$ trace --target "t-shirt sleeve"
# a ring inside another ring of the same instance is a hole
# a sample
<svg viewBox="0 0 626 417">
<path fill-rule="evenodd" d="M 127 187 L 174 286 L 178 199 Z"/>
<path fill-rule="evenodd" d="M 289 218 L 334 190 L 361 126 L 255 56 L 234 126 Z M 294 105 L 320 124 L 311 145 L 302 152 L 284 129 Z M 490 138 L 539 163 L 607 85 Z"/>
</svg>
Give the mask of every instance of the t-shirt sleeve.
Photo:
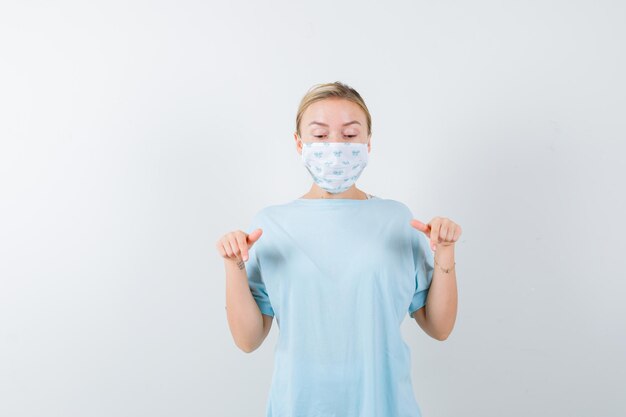
<svg viewBox="0 0 626 417">
<path fill-rule="evenodd" d="M 252 294 L 262 314 L 274 316 L 274 311 L 272 307 L 262 275 L 262 271 L 260 266 L 258 250 L 262 244 L 263 234 L 261 238 L 249 249 L 248 253 L 249 257 L 245 264 L 248 279 L 248 283 Z M 265 230 L 259 220 L 260 218 L 259 214 L 257 213 L 248 227 L 246 231 L 248 234 L 260 227 Z"/>
<path fill-rule="evenodd" d="M 411 239 L 415 271 L 415 291 L 410 305 L 408 310 L 410 317 L 413 317 L 413 313 L 417 310 L 421 308 L 426 304 L 426 300 L 432 279 L 434 267 L 434 253 L 430 247 L 428 238 L 420 231 L 410 226 L 411 228 Z"/>
</svg>

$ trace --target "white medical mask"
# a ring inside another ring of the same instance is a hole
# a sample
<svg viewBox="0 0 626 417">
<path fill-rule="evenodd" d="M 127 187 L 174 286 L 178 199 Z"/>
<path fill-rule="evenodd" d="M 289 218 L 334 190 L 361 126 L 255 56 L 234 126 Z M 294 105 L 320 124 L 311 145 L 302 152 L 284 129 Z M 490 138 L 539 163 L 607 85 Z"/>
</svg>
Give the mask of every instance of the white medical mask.
<svg viewBox="0 0 626 417">
<path fill-rule="evenodd" d="M 367 144 L 362 143 L 340 142 L 316 142 L 306 143 L 302 142 L 302 161 L 305 166 L 318 186 L 331 193 L 339 193 L 345 191 L 353 185 L 359 177 L 368 162 L 368 149 Z"/>
</svg>

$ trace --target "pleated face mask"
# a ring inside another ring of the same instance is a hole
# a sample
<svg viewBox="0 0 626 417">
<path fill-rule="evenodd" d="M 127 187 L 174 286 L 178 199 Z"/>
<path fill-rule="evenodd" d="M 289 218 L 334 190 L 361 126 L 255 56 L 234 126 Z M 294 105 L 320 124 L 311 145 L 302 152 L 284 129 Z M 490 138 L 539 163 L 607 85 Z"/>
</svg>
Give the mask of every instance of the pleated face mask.
<svg viewBox="0 0 626 417">
<path fill-rule="evenodd" d="M 302 142 L 303 146 L 301 155 L 303 163 L 311 175 L 314 181 L 322 188 L 331 193 L 339 193 L 345 191 L 353 185 L 359 177 L 368 162 L 368 153 L 367 144 L 363 143 L 337 142 L 314 142 L 306 143 Z"/>
</svg>

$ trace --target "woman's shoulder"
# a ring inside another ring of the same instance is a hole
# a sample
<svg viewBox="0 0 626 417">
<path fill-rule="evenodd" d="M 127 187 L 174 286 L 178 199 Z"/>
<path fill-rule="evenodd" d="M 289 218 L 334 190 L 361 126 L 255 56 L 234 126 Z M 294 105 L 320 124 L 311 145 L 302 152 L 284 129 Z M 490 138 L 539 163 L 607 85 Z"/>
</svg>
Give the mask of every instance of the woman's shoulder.
<svg viewBox="0 0 626 417">
<path fill-rule="evenodd" d="M 408 210 L 409 209 L 407 205 L 401 201 L 391 198 L 387 198 L 380 196 L 372 194 L 366 193 L 368 195 L 369 199 L 375 199 L 384 203 L 390 206 L 395 206 L 396 208 Z"/>
<path fill-rule="evenodd" d="M 279 217 L 283 214 L 285 214 L 293 210 L 294 206 L 292 201 L 287 201 L 289 202 L 276 203 L 264 206 L 260 208 L 254 213 L 253 218 L 258 221 L 260 221 L 269 217 Z"/>
</svg>

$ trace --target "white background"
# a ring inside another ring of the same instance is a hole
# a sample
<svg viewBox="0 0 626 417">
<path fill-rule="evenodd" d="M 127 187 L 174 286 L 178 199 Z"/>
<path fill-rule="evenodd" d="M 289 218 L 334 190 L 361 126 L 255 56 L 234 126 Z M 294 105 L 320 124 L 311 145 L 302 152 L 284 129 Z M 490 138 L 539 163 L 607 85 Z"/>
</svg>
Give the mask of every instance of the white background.
<svg viewBox="0 0 626 417">
<path fill-rule="evenodd" d="M 460 224 L 464 232 L 456 247 L 460 310 L 454 331 L 444 343 L 430 338 L 408 316 L 401 330 L 413 353 L 413 384 L 424 417 L 625 416 L 626 344 L 624 249 L 624 151 L 626 103 L 625 3 L 617 1 L 402 1 L 218 2 L 208 1 L 2 1 L 0 13 L 0 415 L 9 417 L 264 416 L 278 331 L 276 323 L 262 347 L 248 355 L 235 346 L 226 323 L 224 266 L 214 244 L 225 232 L 246 227 L 256 210 L 302 196 L 312 181 L 299 159 L 292 136 L 298 102 L 312 84 L 341 80 L 360 91 L 373 115 L 372 153 L 357 186 L 368 193 L 405 202 L 420 221 L 443 215 Z"/>
</svg>

